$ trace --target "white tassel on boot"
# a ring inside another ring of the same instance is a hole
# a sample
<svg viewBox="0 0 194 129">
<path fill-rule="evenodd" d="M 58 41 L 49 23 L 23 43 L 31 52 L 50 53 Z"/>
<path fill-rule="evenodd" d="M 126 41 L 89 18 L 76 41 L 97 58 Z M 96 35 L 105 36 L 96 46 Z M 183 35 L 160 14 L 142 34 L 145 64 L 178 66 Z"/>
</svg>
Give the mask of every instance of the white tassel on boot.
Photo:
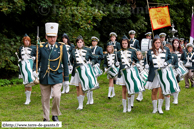
<svg viewBox="0 0 194 129">
<path fill-rule="evenodd" d="M 131 105 L 132 109 L 134 105 L 134 99 L 135 95 L 131 95 Z"/>
<path fill-rule="evenodd" d="M 87 94 L 87 100 L 88 98 L 86 105 L 90 104 L 90 91 L 88 91 Z"/>
<path fill-rule="evenodd" d="M 151 113 L 156 113 L 157 111 L 157 100 L 153 100 L 152 102 L 153 106 L 153 112 Z"/>
<path fill-rule="evenodd" d="M 128 110 L 126 111 L 131 112 L 131 97 L 128 97 Z"/>
<path fill-rule="evenodd" d="M 109 100 L 111 97 L 111 95 L 112 87 L 109 87 L 108 96 Z"/>
<path fill-rule="evenodd" d="M 114 87 L 112 87 L 112 97 L 116 96 L 115 95 Z"/>
<path fill-rule="evenodd" d="M 52 99 L 52 93 L 53 91 L 51 87 L 50 99 Z"/>
<path fill-rule="evenodd" d="M 123 111 L 125 114 L 126 112 L 126 99 L 122 99 Z"/>
<path fill-rule="evenodd" d="M 139 102 L 143 100 L 143 95 L 141 91 L 140 93 L 139 91 L 138 95 L 139 96 L 135 99 Z"/>
<path fill-rule="evenodd" d="M 178 104 L 178 96 L 179 92 L 177 92 L 173 94 L 174 98 L 173 104 Z"/>
<path fill-rule="evenodd" d="M 170 97 L 165 97 L 165 110 L 170 110 Z"/>
<path fill-rule="evenodd" d="M 64 94 L 66 89 L 65 88 L 65 82 L 62 83 L 63 89 L 64 90 L 60 93 Z"/>
<path fill-rule="evenodd" d="M 162 107 L 163 103 L 163 99 L 158 99 L 158 110 L 159 114 L 163 114 Z"/>
<path fill-rule="evenodd" d="M 93 98 L 93 91 L 90 91 L 90 95 L 89 93 L 90 97 L 90 104 L 93 104 L 94 103 Z"/>
<path fill-rule="evenodd" d="M 27 105 L 31 102 L 30 98 L 31 94 L 31 91 L 27 91 L 25 92 L 26 96 L 26 102 L 23 104 Z"/>
</svg>

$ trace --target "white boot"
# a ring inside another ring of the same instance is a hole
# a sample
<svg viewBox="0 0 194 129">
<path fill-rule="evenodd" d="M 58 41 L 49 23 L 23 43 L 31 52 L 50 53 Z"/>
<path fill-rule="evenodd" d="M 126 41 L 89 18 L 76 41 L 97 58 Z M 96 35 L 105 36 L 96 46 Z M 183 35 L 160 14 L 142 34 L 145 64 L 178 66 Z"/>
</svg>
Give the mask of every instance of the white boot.
<svg viewBox="0 0 194 129">
<path fill-rule="evenodd" d="M 134 105 L 134 99 L 135 95 L 131 95 L 131 105 L 132 109 Z"/>
<path fill-rule="evenodd" d="M 66 91 L 64 92 L 69 93 L 69 88 L 70 90 L 69 85 L 66 86 Z"/>
<path fill-rule="evenodd" d="M 158 110 L 159 114 L 163 114 L 162 107 L 163 103 L 163 99 L 158 99 Z"/>
<path fill-rule="evenodd" d="M 112 87 L 112 97 L 116 96 L 115 95 L 114 87 Z"/>
<path fill-rule="evenodd" d="M 152 102 L 153 106 L 153 112 L 151 113 L 156 113 L 157 111 L 157 100 L 153 100 Z"/>
<path fill-rule="evenodd" d="M 51 87 L 50 99 L 52 99 L 52 92 L 53 92 Z"/>
<path fill-rule="evenodd" d="M 173 94 L 174 98 L 173 104 L 178 104 L 178 96 L 179 92 L 177 92 Z"/>
<path fill-rule="evenodd" d="M 131 112 L 131 97 L 128 97 L 128 110 L 126 111 Z"/>
<path fill-rule="evenodd" d="M 126 99 L 122 99 L 123 111 L 125 114 L 126 112 Z"/>
<path fill-rule="evenodd" d="M 65 92 L 65 82 L 62 83 L 63 91 L 60 93 L 64 94 Z"/>
<path fill-rule="evenodd" d="M 90 104 L 93 104 L 94 103 L 93 98 L 93 91 L 90 91 L 90 95 L 89 93 L 90 99 Z"/>
<path fill-rule="evenodd" d="M 31 91 L 27 91 L 25 92 L 26 96 L 26 102 L 23 104 L 28 105 L 29 104 L 31 100 L 30 99 Z"/>
<path fill-rule="evenodd" d="M 83 104 L 84 98 L 86 96 L 80 95 L 81 97 L 81 104 L 80 102 L 81 106 L 80 105 L 82 111 L 83 108 Z"/>
<path fill-rule="evenodd" d="M 109 100 L 111 97 L 111 95 L 112 87 L 109 87 L 108 96 Z"/>
<path fill-rule="evenodd" d="M 90 91 L 87 92 L 87 97 L 88 101 L 87 101 L 86 105 L 90 104 Z"/>
<path fill-rule="evenodd" d="M 140 93 L 139 91 L 138 95 L 139 96 L 135 99 L 139 102 L 143 100 L 143 95 L 141 91 Z"/>
<path fill-rule="evenodd" d="M 170 110 L 170 97 L 165 97 L 165 110 Z"/>
<path fill-rule="evenodd" d="M 82 100 L 82 96 L 81 95 L 77 97 L 79 105 L 77 109 L 78 110 L 84 109 L 82 108 L 83 106 L 81 104 Z"/>
</svg>

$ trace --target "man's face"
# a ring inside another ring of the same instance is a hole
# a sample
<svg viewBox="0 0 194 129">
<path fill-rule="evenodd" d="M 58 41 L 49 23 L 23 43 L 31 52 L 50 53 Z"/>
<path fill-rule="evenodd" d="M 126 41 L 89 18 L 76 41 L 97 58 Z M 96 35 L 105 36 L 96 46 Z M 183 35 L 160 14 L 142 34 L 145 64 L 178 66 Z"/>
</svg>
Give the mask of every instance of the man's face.
<svg viewBox="0 0 194 129">
<path fill-rule="evenodd" d="M 131 34 L 129 35 L 132 40 L 135 36 L 135 34 Z"/>
<path fill-rule="evenodd" d="M 51 44 L 51 45 L 55 44 L 56 40 L 57 40 L 57 36 L 46 36 L 46 38 L 49 44 Z"/>
<path fill-rule="evenodd" d="M 111 36 L 110 39 L 113 43 L 116 39 L 116 36 Z"/>
<path fill-rule="evenodd" d="M 92 46 L 95 46 L 99 43 L 97 41 L 92 41 Z"/>
<path fill-rule="evenodd" d="M 151 39 L 151 36 L 147 35 L 149 36 L 146 36 L 147 39 Z"/>
<path fill-rule="evenodd" d="M 160 37 L 160 38 L 162 42 L 165 41 L 165 37 Z"/>
<path fill-rule="evenodd" d="M 193 47 L 189 47 L 187 48 L 189 53 L 191 53 L 193 49 Z"/>
</svg>

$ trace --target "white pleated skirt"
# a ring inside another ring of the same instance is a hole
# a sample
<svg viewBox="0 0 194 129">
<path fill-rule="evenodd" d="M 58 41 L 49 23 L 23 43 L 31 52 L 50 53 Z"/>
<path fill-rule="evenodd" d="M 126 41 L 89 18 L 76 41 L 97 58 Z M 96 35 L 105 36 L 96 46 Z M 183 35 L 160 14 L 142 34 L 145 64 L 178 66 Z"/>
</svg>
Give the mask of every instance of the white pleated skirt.
<svg viewBox="0 0 194 129">
<path fill-rule="evenodd" d="M 158 77 L 157 74 L 154 78 L 153 82 L 147 81 L 146 86 L 145 84 L 145 88 L 150 90 L 155 88 L 159 88 L 160 86 Z"/>
<path fill-rule="evenodd" d="M 121 86 L 125 85 L 125 81 L 122 75 L 120 78 L 117 78 L 116 83 L 117 85 L 121 85 Z"/>
<path fill-rule="evenodd" d="M 79 86 L 80 80 L 78 76 L 78 72 L 77 74 L 76 72 L 74 76 L 71 76 L 70 85 Z"/>
</svg>

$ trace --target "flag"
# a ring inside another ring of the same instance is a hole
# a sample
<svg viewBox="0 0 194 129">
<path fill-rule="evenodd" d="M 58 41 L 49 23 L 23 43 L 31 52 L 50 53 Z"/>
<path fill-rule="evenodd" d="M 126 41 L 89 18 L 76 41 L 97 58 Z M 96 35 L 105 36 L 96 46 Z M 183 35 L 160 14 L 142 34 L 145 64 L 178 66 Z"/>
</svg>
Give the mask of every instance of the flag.
<svg viewBox="0 0 194 129">
<path fill-rule="evenodd" d="M 192 12 L 191 25 L 190 38 L 190 43 L 192 43 L 193 45 L 194 35 L 194 16 Z"/>
<path fill-rule="evenodd" d="M 168 6 L 162 6 L 164 7 L 159 7 L 149 8 L 150 19 L 151 21 L 152 29 L 155 30 L 170 26 L 171 26 L 170 17 L 169 10 Z"/>
</svg>

